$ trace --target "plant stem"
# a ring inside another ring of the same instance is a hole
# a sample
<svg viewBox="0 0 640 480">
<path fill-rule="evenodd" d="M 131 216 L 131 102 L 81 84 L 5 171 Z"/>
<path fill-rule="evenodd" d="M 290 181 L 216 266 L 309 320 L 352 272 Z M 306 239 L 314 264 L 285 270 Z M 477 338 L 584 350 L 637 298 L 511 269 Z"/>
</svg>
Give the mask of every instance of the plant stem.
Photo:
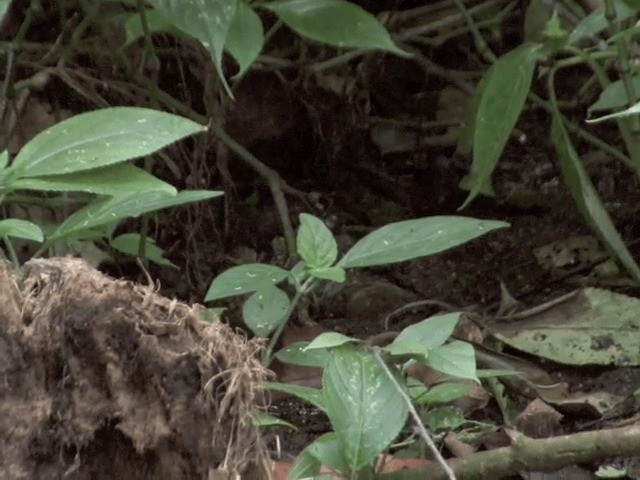
<svg viewBox="0 0 640 480">
<path fill-rule="evenodd" d="M 267 347 L 262 357 L 262 362 L 264 366 L 268 366 L 272 360 L 273 352 L 291 316 L 302 297 L 308 292 L 311 286 L 310 284 L 306 286 L 296 287 L 296 292 L 293 299 L 290 304 L 285 316 L 283 320 L 273 333 L 270 339 Z"/>
</svg>

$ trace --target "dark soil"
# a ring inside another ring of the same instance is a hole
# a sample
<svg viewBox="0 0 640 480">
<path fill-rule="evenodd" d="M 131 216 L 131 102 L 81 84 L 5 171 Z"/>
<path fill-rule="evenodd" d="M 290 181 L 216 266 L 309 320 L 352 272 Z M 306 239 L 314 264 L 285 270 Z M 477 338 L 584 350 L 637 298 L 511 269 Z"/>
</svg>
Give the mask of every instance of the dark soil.
<svg viewBox="0 0 640 480">
<path fill-rule="evenodd" d="M 0 356 L 3 381 L 0 385 L 0 438 L 0 477 L 8 479 L 106 479 L 110 478 L 173 479 L 205 478 L 223 464 L 229 471 L 246 472 L 248 466 L 256 464 L 262 452 L 260 439 L 247 416 L 257 403 L 258 386 L 265 373 L 253 355 L 257 347 L 218 323 L 202 324 L 196 310 L 159 296 L 150 289 L 107 278 L 79 259 L 32 260 L 25 265 L 24 287 L 21 292 L 6 261 L 0 265 Z"/>
</svg>

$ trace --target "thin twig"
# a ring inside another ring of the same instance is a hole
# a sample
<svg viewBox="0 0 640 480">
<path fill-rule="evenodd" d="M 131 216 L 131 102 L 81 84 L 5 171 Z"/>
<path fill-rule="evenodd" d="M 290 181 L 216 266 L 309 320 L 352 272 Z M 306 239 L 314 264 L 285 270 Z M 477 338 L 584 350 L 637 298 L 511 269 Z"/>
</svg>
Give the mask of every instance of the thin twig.
<svg viewBox="0 0 640 480">
<path fill-rule="evenodd" d="M 431 451 L 435 458 L 447 475 L 450 480 L 456 480 L 455 474 L 440 453 L 438 449 L 421 420 L 409 396 L 399 383 L 382 358 L 379 347 L 373 347 L 372 352 L 373 356 L 390 379 L 404 400 L 421 436 Z"/>
</svg>

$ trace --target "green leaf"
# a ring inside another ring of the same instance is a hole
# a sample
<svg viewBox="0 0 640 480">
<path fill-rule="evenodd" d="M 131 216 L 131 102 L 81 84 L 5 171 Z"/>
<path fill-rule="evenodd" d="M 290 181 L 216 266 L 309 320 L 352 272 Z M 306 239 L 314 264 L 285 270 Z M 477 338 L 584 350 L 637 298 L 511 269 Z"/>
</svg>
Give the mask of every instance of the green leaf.
<svg viewBox="0 0 640 480">
<path fill-rule="evenodd" d="M 383 348 L 384 351 L 396 357 L 402 357 L 413 358 L 419 361 L 425 362 L 429 355 L 429 349 L 421 343 L 410 340 L 405 340 L 401 341 L 395 341 L 391 344 Z"/>
<path fill-rule="evenodd" d="M 142 237 L 139 233 L 125 233 L 109 241 L 109 245 L 116 250 L 120 252 L 134 257 L 138 257 L 139 247 Z M 153 238 L 146 237 L 144 238 L 145 246 L 144 250 L 145 254 L 145 258 L 159 265 L 178 269 L 178 267 L 170 261 L 164 257 L 164 251 L 157 246 Z"/>
<path fill-rule="evenodd" d="M 354 245 L 337 264 L 344 268 L 354 268 L 390 264 L 437 253 L 459 245 L 496 229 L 509 226 L 506 222 L 481 220 L 466 217 L 454 216 L 435 216 L 398 222 L 389 224 L 368 234 Z"/>
<path fill-rule="evenodd" d="M 325 267 L 313 268 L 309 270 L 309 274 L 313 277 L 324 280 L 329 280 L 338 283 L 343 283 L 346 278 L 346 273 L 344 269 L 340 267 L 335 266 L 333 267 Z"/>
<path fill-rule="evenodd" d="M 307 448 L 310 454 L 314 456 L 320 463 L 335 471 L 347 474 L 351 472 L 345 460 L 344 453 L 342 449 L 342 445 L 338 436 L 335 432 L 329 432 L 322 435 L 311 444 Z M 334 476 L 330 478 L 336 478 Z"/>
<path fill-rule="evenodd" d="M 552 141 L 557 154 L 564 180 L 580 212 L 610 251 L 614 253 L 628 272 L 636 281 L 640 281 L 640 269 L 622 239 L 601 200 L 572 144 L 563 124 L 559 111 L 556 106 L 552 113 Z"/>
<path fill-rule="evenodd" d="M 242 309 L 243 318 L 245 323 L 254 334 L 261 337 L 266 337 L 278 327 L 282 322 L 286 321 L 290 306 L 290 300 L 286 293 L 272 284 L 267 284 L 251 295 L 245 302 Z"/>
<path fill-rule="evenodd" d="M 373 15 L 353 3 L 342 0 L 282 0 L 262 4 L 261 6 L 275 13 L 283 23 L 302 36 L 323 43 L 337 47 L 357 48 L 367 50 L 373 50 L 377 49 L 391 52 L 403 56 L 411 56 L 396 46 L 386 30 Z"/>
<path fill-rule="evenodd" d="M 262 22 L 254 10 L 242 0 L 238 0 L 237 7 L 229 29 L 226 44 L 226 48 L 230 55 L 235 59 L 239 66 L 239 70 L 235 77 L 240 77 L 246 72 L 256 59 L 262 50 L 264 43 L 264 35 Z"/>
<path fill-rule="evenodd" d="M 7 167 L 9 156 L 8 157 L 8 152 L 9 151 L 5 150 L 1 152 L 0 153 L 0 171 L 5 169 Z"/>
<path fill-rule="evenodd" d="M 324 412 L 326 409 L 323 397 L 321 390 L 303 386 L 291 384 L 286 384 L 266 381 L 262 383 L 262 387 L 267 390 L 279 392 L 292 395 L 306 402 Z"/>
<path fill-rule="evenodd" d="M 478 106 L 475 122 L 475 129 L 473 143 L 473 159 L 470 174 L 473 180 L 471 190 L 466 200 L 460 208 L 464 208 L 474 199 L 490 179 L 492 173 L 514 128 L 522 110 L 529 92 L 537 58 L 536 53 L 539 47 L 537 44 L 526 43 L 497 60 L 488 73 L 482 97 Z"/>
<path fill-rule="evenodd" d="M 287 278 L 288 272 L 281 268 L 274 265 L 254 263 L 233 267 L 218 275 L 211 284 L 205 296 L 206 302 L 257 291 L 268 285 L 273 285 L 281 282 Z"/>
<path fill-rule="evenodd" d="M 360 340 L 355 338 L 349 337 L 337 332 L 326 332 L 319 335 L 303 349 L 304 352 L 315 349 L 326 349 L 336 347 L 355 342 L 360 342 Z"/>
<path fill-rule="evenodd" d="M 640 102 L 639 102 L 623 110 L 599 117 L 586 120 L 587 123 L 599 123 L 604 121 L 613 119 L 618 118 L 622 118 L 637 115 L 640 111 Z"/>
<path fill-rule="evenodd" d="M 403 329 L 394 340 L 391 345 L 401 342 L 412 342 L 419 343 L 429 349 L 437 347 L 443 344 L 452 334 L 459 320 L 460 313 L 455 312 L 451 313 L 433 316 Z"/>
<path fill-rule="evenodd" d="M 385 450 L 396 437 L 404 426 L 407 418 L 407 407 L 401 395 L 392 381 L 373 356 L 365 350 L 351 345 L 343 345 L 332 350 L 323 375 L 323 394 L 328 416 L 339 439 L 342 452 L 348 464 L 349 472 L 355 472 L 372 463 L 379 453 Z"/>
<path fill-rule="evenodd" d="M 276 353 L 275 356 L 281 362 L 294 365 L 314 367 L 324 367 L 325 364 L 329 356 L 329 350 L 317 348 L 319 349 L 306 350 L 306 348 L 309 344 L 309 342 L 295 342 L 283 348 Z"/>
<path fill-rule="evenodd" d="M 427 389 L 422 382 L 414 380 L 416 388 L 408 387 L 415 405 L 426 406 L 431 406 L 450 403 L 454 400 L 462 397 L 468 393 L 471 389 L 472 385 L 468 383 L 459 383 L 449 382 L 435 385 Z"/>
<path fill-rule="evenodd" d="M 421 418 L 424 424 L 428 426 L 429 430 L 436 432 L 443 430 L 454 430 L 467 423 L 461 410 L 455 407 L 449 406 L 444 406 L 429 410 L 421 415 Z"/>
<path fill-rule="evenodd" d="M 298 455 L 287 476 L 287 480 L 294 480 L 311 479 L 316 480 L 320 471 L 321 465 L 320 461 L 313 455 L 309 452 L 310 444 Z"/>
<path fill-rule="evenodd" d="M 338 253 L 337 244 L 331 232 L 326 226 L 323 221 L 316 217 L 302 212 L 299 217 L 300 221 L 300 225 L 297 235 L 297 251 L 307 267 L 311 269 L 316 268 L 329 267 L 335 262 Z"/>
<path fill-rule="evenodd" d="M 593 11 L 586 17 L 574 28 L 569 37 L 569 44 L 576 44 L 581 40 L 586 38 L 595 36 L 609 27 L 611 23 L 606 19 L 605 8 L 602 6 Z M 623 21 L 637 13 L 637 6 L 633 7 L 622 0 L 614 0 L 616 16 L 616 21 Z"/>
<path fill-rule="evenodd" d="M 596 102 L 590 106 L 588 110 L 589 114 L 596 111 L 609 110 L 615 110 L 627 107 L 629 103 L 628 97 L 622 80 L 617 80 L 617 81 L 610 83 L 600 94 Z M 640 90 L 640 76 L 636 75 L 630 78 L 636 92 Z"/>
<path fill-rule="evenodd" d="M 455 377 L 471 379 L 479 382 L 476 372 L 476 361 L 475 352 L 471 344 L 456 340 L 444 345 L 431 349 L 429 357 L 426 363 L 431 367 L 439 371 Z"/>
<path fill-rule="evenodd" d="M 116 164 L 94 169 L 79 171 L 61 175 L 41 176 L 34 178 L 19 178 L 11 183 L 11 187 L 16 190 L 23 189 L 43 191 L 81 191 L 101 195 L 108 195 L 113 196 L 130 194 L 134 192 L 149 191 L 160 191 L 175 195 L 178 191 L 171 185 L 162 181 L 138 167 L 128 164 Z"/>
<path fill-rule="evenodd" d="M 275 426 L 283 426 L 288 427 L 294 430 L 297 430 L 297 427 L 290 423 L 281 419 L 271 415 L 264 412 L 252 412 L 250 415 L 252 423 L 255 427 L 261 428 Z"/>
<path fill-rule="evenodd" d="M 14 160 L 11 170 L 16 177 L 35 177 L 65 174 L 107 166 L 150 154 L 187 136 L 204 131 L 204 127 L 193 121 L 168 113 L 149 109 L 133 107 L 113 107 L 76 115 L 43 131 L 25 145 Z"/>
<path fill-rule="evenodd" d="M 195 0 L 149 0 L 150 4 L 154 6 L 165 18 L 168 22 L 200 41 L 203 46 L 209 53 L 221 81 L 229 96 L 233 98 L 230 88 L 225 78 L 222 68 L 222 56 L 230 27 L 236 10 L 237 0 L 217 0 L 213 1 Z"/>
<path fill-rule="evenodd" d="M 140 192 L 118 197 L 98 199 L 82 208 L 66 219 L 49 237 L 48 241 L 58 240 L 65 237 L 100 226 L 108 224 L 125 218 L 136 217 L 142 214 L 170 207 L 209 199 L 220 196 L 223 192 L 200 190 L 181 191 L 177 195 L 172 195 L 165 192 Z"/>
<path fill-rule="evenodd" d="M 12 237 L 35 241 L 39 243 L 43 241 L 44 238 L 43 233 L 40 227 L 29 221 L 18 219 L 6 219 L 0 221 L 0 238 L 5 237 Z"/>
</svg>

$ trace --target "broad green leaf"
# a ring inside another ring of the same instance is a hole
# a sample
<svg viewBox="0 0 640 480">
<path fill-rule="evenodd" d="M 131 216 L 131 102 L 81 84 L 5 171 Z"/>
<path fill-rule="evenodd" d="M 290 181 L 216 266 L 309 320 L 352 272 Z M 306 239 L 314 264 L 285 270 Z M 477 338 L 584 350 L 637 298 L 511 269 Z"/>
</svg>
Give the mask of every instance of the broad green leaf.
<svg viewBox="0 0 640 480">
<path fill-rule="evenodd" d="M 317 389 L 298 385 L 272 382 L 262 382 L 262 387 L 267 390 L 279 392 L 292 395 L 306 402 L 322 411 L 326 411 L 322 391 Z"/>
<path fill-rule="evenodd" d="M 340 441 L 341 449 L 351 472 L 355 472 L 372 463 L 375 458 L 390 445 L 404 426 L 407 418 L 407 407 L 401 395 L 390 378 L 373 356 L 365 350 L 352 345 L 343 345 L 332 350 L 323 375 L 323 394 L 328 417 Z"/>
<path fill-rule="evenodd" d="M 332 281 L 338 283 L 343 283 L 346 278 L 346 273 L 344 269 L 340 267 L 335 266 L 333 267 L 325 267 L 313 268 L 308 271 L 311 276 L 319 279 Z"/>
<path fill-rule="evenodd" d="M 490 332 L 505 343 L 516 349 L 563 364 L 572 365 L 610 365 L 636 367 L 640 366 L 640 318 L 637 314 L 640 309 L 640 299 L 597 288 L 586 288 L 561 303 L 533 316 L 513 322 L 495 322 L 488 325 Z"/>
<path fill-rule="evenodd" d="M 265 3 L 261 6 L 275 13 L 281 21 L 300 35 L 316 41 L 337 47 L 355 48 L 369 50 L 377 49 L 391 52 L 403 56 L 411 55 L 397 47 L 386 30 L 374 16 L 355 4 L 344 0 L 282 0 Z"/>
<path fill-rule="evenodd" d="M 487 78 L 475 118 L 475 129 L 473 141 L 473 159 L 470 174 L 472 180 L 472 188 L 466 200 L 460 208 L 464 208 L 474 199 L 489 180 L 520 115 L 529 92 L 537 58 L 536 53 L 540 45 L 525 43 L 496 61 L 487 74 Z"/>
<path fill-rule="evenodd" d="M 11 237 L 20 238 L 37 242 L 42 242 L 44 238 L 43 233 L 40 227 L 31 222 L 20 219 L 6 219 L 0 221 L 0 238 L 5 237 Z"/>
<path fill-rule="evenodd" d="M 338 253 L 337 244 L 332 233 L 320 218 L 302 212 L 299 217 L 300 221 L 300 226 L 298 230 L 296 246 L 298 253 L 308 268 L 316 268 L 329 267 L 335 262 Z"/>
<path fill-rule="evenodd" d="M 589 107 L 588 111 L 591 115 L 591 112 L 606 110 L 616 110 L 628 107 L 629 101 L 622 79 L 617 81 L 610 83 L 600 94 L 596 102 Z M 640 91 L 640 76 L 637 75 L 631 78 L 632 83 L 636 91 Z"/>
<path fill-rule="evenodd" d="M 164 112 L 149 109 L 133 107 L 113 107 L 80 114 L 63 121 L 43 131 L 25 145 L 14 160 L 11 169 L 15 177 L 35 177 L 65 174 L 107 166 L 150 154 L 187 136 L 204 131 L 204 127 L 188 119 Z"/>
<path fill-rule="evenodd" d="M 283 348 L 276 353 L 275 356 L 280 362 L 296 365 L 314 367 L 324 367 L 329 355 L 328 349 L 319 349 L 305 350 L 309 343 L 310 342 L 295 342 Z"/>
<path fill-rule="evenodd" d="M 581 40 L 589 37 L 593 37 L 610 27 L 610 23 L 606 18 L 604 5 L 593 11 L 586 17 L 574 28 L 569 37 L 569 44 L 575 44 Z M 623 21 L 637 13 L 637 5 L 634 7 L 628 4 L 623 0 L 613 0 L 616 14 L 616 21 Z"/>
<path fill-rule="evenodd" d="M 274 265 L 254 263 L 233 267 L 223 272 L 216 277 L 211 284 L 205 296 L 206 302 L 257 291 L 268 285 L 273 285 L 284 281 L 288 275 L 287 271 Z"/>
<path fill-rule="evenodd" d="M 636 115 L 640 112 L 640 102 L 639 102 L 621 111 L 595 118 L 591 118 L 585 121 L 588 123 L 599 123 L 604 121 L 613 119 L 618 118 L 622 118 L 631 116 Z"/>
<path fill-rule="evenodd" d="M 139 252 L 139 247 L 142 236 L 138 233 L 125 233 L 109 241 L 109 245 L 116 250 L 125 254 L 137 257 Z M 145 258 L 159 265 L 174 268 L 178 268 L 176 265 L 164 257 L 164 251 L 157 246 L 153 238 L 147 237 L 144 239 L 145 243 Z"/>
<path fill-rule="evenodd" d="M 264 43 L 264 35 L 262 22 L 254 10 L 243 0 L 238 0 L 236 10 L 233 18 L 231 22 L 226 41 L 226 48 L 230 55 L 235 59 L 239 66 L 239 70 L 235 77 L 240 77 L 246 72 L 256 59 L 262 50 Z"/>
<path fill-rule="evenodd" d="M 350 471 L 346 461 L 339 437 L 335 432 L 329 432 L 322 435 L 307 447 L 309 453 L 319 460 L 320 463 L 335 471 L 341 472 L 347 475 Z"/>
<path fill-rule="evenodd" d="M 444 430 L 455 430 L 463 425 L 467 422 L 461 410 L 452 406 L 443 406 L 426 411 L 420 415 L 423 422 L 429 429 L 430 431 L 437 432 Z"/>
<path fill-rule="evenodd" d="M 242 309 L 243 318 L 245 323 L 254 334 L 261 337 L 266 337 L 278 327 L 282 322 L 286 321 L 291 303 L 286 293 L 272 284 L 267 284 L 252 294 L 244 303 Z"/>
<path fill-rule="evenodd" d="M 439 371 L 455 377 L 474 380 L 479 382 L 476 372 L 476 361 L 475 352 L 472 345 L 466 342 L 456 340 L 444 345 L 431 349 L 429 357 L 426 363 L 431 367 Z"/>
<path fill-rule="evenodd" d="M 296 480 L 311 479 L 316 480 L 320 471 L 321 465 L 320 461 L 313 455 L 309 451 L 310 444 L 298 455 L 287 476 L 287 480 Z"/>
<path fill-rule="evenodd" d="M 174 195 L 178 192 L 172 185 L 160 180 L 142 169 L 129 164 L 117 164 L 88 170 L 84 170 L 61 175 L 40 176 L 33 178 L 19 178 L 10 184 L 15 190 L 23 189 L 43 191 L 79 191 L 102 195 L 118 196 L 143 191 L 161 191 Z"/>
<path fill-rule="evenodd" d="M 413 400 L 416 405 L 427 406 L 431 406 L 448 403 L 465 395 L 471 390 L 472 385 L 468 383 L 459 383 L 449 382 L 435 385 L 427 389 L 422 382 L 415 380 L 415 387 L 409 386 L 409 391 Z"/>
<path fill-rule="evenodd" d="M 288 427 L 294 430 L 297 430 L 297 427 L 290 423 L 272 415 L 268 414 L 264 412 L 251 412 L 250 415 L 252 423 L 255 427 L 261 428 L 273 426 L 283 426 Z"/>
<path fill-rule="evenodd" d="M 316 349 L 325 349 L 332 348 L 355 342 L 360 342 L 360 340 L 355 338 L 350 337 L 337 332 L 326 332 L 319 335 L 303 349 L 304 352 Z"/>
<path fill-rule="evenodd" d="M 509 226 L 506 222 L 482 220 L 467 217 L 455 216 L 434 216 L 392 223 L 370 233 L 357 242 L 337 264 L 344 268 L 354 268 L 390 264 L 437 253 L 459 245 L 496 229 Z"/>
<path fill-rule="evenodd" d="M 614 253 L 628 272 L 636 281 L 640 281 L 640 269 L 622 239 L 601 200 L 572 144 L 564 126 L 558 110 L 554 108 L 552 114 L 552 141 L 557 154 L 563 178 L 580 212 L 610 251 Z"/>
<path fill-rule="evenodd" d="M 396 357 L 407 357 L 415 359 L 422 362 L 426 361 L 429 355 L 429 349 L 421 343 L 407 339 L 408 340 L 395 341 L 389 345 L 383 348 L 384 351 Z"/>
<path fill-rule="evenodd" d="M 459 320 L 460 313 L 454 312 L 430 317 L 411 326 L 407 327 L 400 332 L 392 344 L 399 342 L 414 342 L 419 343 L 430 349 L 440 346 L 451 336 Z"/>
<path fill-rule="evenodd" d="M 221 81 L 229 96 L 233 96 L 224 75 L 222 68 L 222 56 L 230 26 L 234 17 L 238 0 L 217 0 L 213 1 L 195 0 L 149 0 L 150 4 L 154 6 L 165 18 L 168 22 L 200 41 L 203 46 L 209 53 Z"/>
<path fill-rule="evenodd" d="M 223 192 L 200 190 L 181 191 L 177 195 L 172 195 L 165 192 L 142 192 L 110 198 L 100 198 L 80 209 L 65 220 L 49 237 L 48 241 L 58 240 L 65 237 L 100 226 L 106 225 L 125 218 L 136 217 L 142 214 L 166 208 L 209 199 L 220 196 Z"/>
</svg>

